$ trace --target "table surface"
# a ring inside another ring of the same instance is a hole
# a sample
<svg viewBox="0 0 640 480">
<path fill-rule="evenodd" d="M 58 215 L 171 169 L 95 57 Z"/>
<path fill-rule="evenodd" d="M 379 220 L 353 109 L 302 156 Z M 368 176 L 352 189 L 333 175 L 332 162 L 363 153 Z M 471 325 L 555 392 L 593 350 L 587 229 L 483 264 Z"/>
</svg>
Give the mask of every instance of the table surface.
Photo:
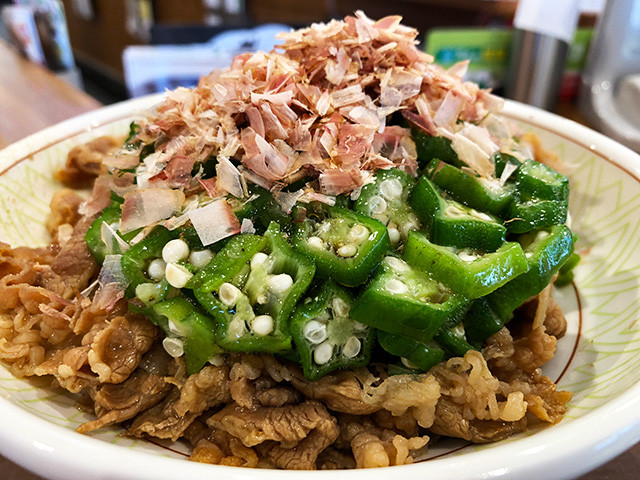
<svg viewBox="0 0 640 480">
<path fill-rule="evenodd" d="M 22 59 L 6 44 L 0 40 L 0 149 L 30 134 L 74 116 L 101 107 L 100 103 L 85 93 L 66 83 L 44 68 Z M 579 480 L 637 480 L 640 463 L 640 443 L 623 454 L 590 473 L 583 476 Z M 39 477 L 25 470 L 0 455 L 0 471 L 4 480 L 43 480 Z M 581 117 L 569 106 L 564 105 L 559 109 L 560 113 L 580 122 Z"/>
<path fill-rule="evenodd" d="M 80 90 L 62 80 L 43 67 L 23 59 L 7 44 L 0 40 L 0 149 L 30 134 L 74 116 L 101 107 L 101 103 Z"/>
</svg>

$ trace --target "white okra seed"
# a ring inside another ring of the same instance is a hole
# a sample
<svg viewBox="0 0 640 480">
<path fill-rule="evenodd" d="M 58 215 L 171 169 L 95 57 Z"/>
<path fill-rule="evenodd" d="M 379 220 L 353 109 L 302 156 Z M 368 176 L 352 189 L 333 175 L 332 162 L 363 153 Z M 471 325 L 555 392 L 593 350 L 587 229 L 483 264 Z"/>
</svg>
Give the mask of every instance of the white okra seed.
<svg viewBox="0 0 640 480">
<path fill-rule="evenodd" d="M 389 200 L 394 200 L 399 198 L 402 194 L 403 188 L 401 182 L 397 179 L 388 179 L 381 182 L 380 187 L 380 192 L 382 196 Z"/>
<path fill-rule="evenodd" d="M 392 278 L 386 283 L 385 287 L 387 291 L 393 294 L 403 294 L 407 292 L 408 288 L 406 284 L 398 279 Z"/>
<path fill-rule="evenodd" d="M 445 207 L 443 214 L 447 217 L 452 218 L 467 217 L 467 211 L 460 206 L 456 204 L 450 204 Z"/>
<path fill-rule="evenodd" d="M 294 282 L 291 276 L 283 272 L 282 274 L 270 276 L 267 282 L 270 291 L 276 294 L 283 294 L 289 290 L 292 286 Z"/>
<path fill-rule="evenodd" d="M 397 273 L 404 273 L 410 270 L 410 267 L 402 260 L 398 258 L 392 256 L 388 256 L 384 259 L 390 267 Z"/>
<path fill-rule="evenodd" d="M 159 284 L 155 283 L 142 283 L 137 285 L 135 289 L 135 293 L 136 297 L 146 304 L 151 303 L 156 301 L 161 293 Z"/>
<path fill-rule="evenodd" d="M 233 307 L 242 293 L 237 287 L 230 283 L 226 282 L 219 287 L 218 294 L 220 301 L 229 307 Z"/>
<path fill-rule="evenodd" d="M 150 278 L 157 281 L 161 281 L 165 277 L 166 263 L 163 259 L 158 258 L 151 261 L 148 267 L 148 274 Z"/>
<path fill-rule="evenodd" d="M 395 245 L 400 241 L 401 237 L 400 233 L 397 228 L 393 227 L 389 227 L 388 230 L 389 238 L 391 245 Z"/>
<path fill-rule="evenodd" d="M 172 358 L 177 358 L 183 355 L 184 351 L 184 345 L 182 340 L 178 338 L 168 337 L 164 338 L 162 343 L 165 350 Z"/>
<path fill-rule="evenodd" d="M 380 195 L 375 195 L 370 198 L 368 202 L 370 207 L 371 214 L 377 215 L 381 214 L 385 212 L 387 208 L 387 203 Z"/>
<path fill-rule="evenodd" d="M 349 304 L 339 297 L 336 297 L 332 300 L 331 304 L 333 311 L 334 315 L 338 317 L 345 317 L 348 315 L 350 308 Z"/>
<path fill-rule="evenodd" d="M 170 320 L 168 320 L 168 328 L 170 333 L 179 337 L 184 336 L 186 332 L 177 325 L 174 321 Z"/>
<path fill-rule="evenodd" d="M 460 259 L 466 262 L 470 262 L 475 260 L 479 258 L 478 256 L 471 253 L 467 250 L 462 250 L 457 254 Z"/>
<path fill-rule="evenodd" d="M 229 337 L 234 338 L 239 338 L 245 333 L 246 329 L 244 320 L 238 317 L 234 317 L 230 323 L 228 329 L 228 333 Z"/>
<path fill-rule="evenodd" d="M 325 243 L 320 237 L 316 236 L 312 236 L 307 239 L 307 241 L 308 245 L 313 248 L 321 249 L 325 249 L 326 248 L 326 244 Z"/>
<path fill-rule="evenodd" d="M 407 237 L 410 231 L 418 230 L 420 227 L 420 222 L 418 218 L 415 214 L 410 214 L 407 220 L 401 227 L 401 233 L 404 239 Z"/>
<path fill-rule="evenodd" d="M 405 357 L 401 357 L 401 361 L 404 366 L 410 369 L 419 369 L 419 367 Z"/>
<path fill-rule="evenodd" d="M 254 334 L 260 336 L 264 336 L 268 335 L 272 333 L 274 328 L 274 320 L 272 316 L 268 315 L 258 315 L 251 320 L 251 328 Z"/>
<path fill-rule="evenodd" d="M 355 332 L 362 332 L 368 328 L 368 326 L 360 322 L 356 321 L 354 321 L 353 324 L 353 328 Z"/>
<path fill-rule="evenodd" d="M 487 214 L 474 209 L 471 209 L 470 214 L 474 217 L 481 220 L 489 222 L 493 222 L 493 219 Z"/>
<path fill-rule="evenodd" d="M 345 343 L 342 349 L 343 355 L 348 358 L 353 358 L 358 355 L 361 349 L 361 342 L 356 336 L 351 336 Z"/>
<path fill-rule="evenodd" d="M 268 257 L 269 256 L 262 252 L 257 252 L 252 258 L 250 264 L 251 269 L 254 269 L 264 264 L 268 258 Z"/>
<path fill-rule="evenodd" d="M 225 363 L 225 358 L 223 354 L 218 354 L 213 356 L 209 359 L 209 363 L 214 366 L 221 366 Z"/>
<path fill-rule="evenodd" d="M 306 340 L 313 344 L 319 344 L 326 340 L 328 335 L 327 330 L 327 325 L 316 320 L 309 320 L 303 328 L 303 334 Z"/>
<path fill-rule="evenodd" d="M 366 240 L 369 237 L 370 233 L 369 229 L 363 225 L 359 224 L 355 224 L 350 230 L 348 234 L 347 239 L 351 242 L 359 244 Z"/>
<path fill-rule="evenodd" d="M 331 222 L 327 221 L 324 221 L 317 226 L 316 231 L 319 233 L 327 233 L 331 230 L 332 226 Z"/>
<path fill-rule="evenodd" d="M 464 338 L 465 336 L 465 331 L 463 323 L 459 323 L 459 324 L 452 328 L 451 331 L 456 336 Z"/>
<path fill-rule="evenodd" d="M 319 345 L 314 349 L 313 354 L 315 363 L 322 365 L 326 364 L 332 358 L 334 345 L 327 341 L 325 341 Z"/>
<path fill-rule="evenodd" d="M 163 248 L 162 252 L 162 256 L 163 260 L 167 263 L 175 263 L 182 260 L 186 259 L 189 255 L 190 251 L 188 245 L 184 240 L 179 239 L 175 239 L 168 242 Z"/>
<path fill-rule="evenodd" d="M 176 288 L 183 288 L 194 275 L 182 266 L 174 263 L 168 263 L 165 272 L 168 283 L 172 286 Z"/>
<path fill-rule="evenodd" d="M 207 265 L 213 257 L 213 253 L 209 250 L 204 249 L 206 250 L 194 251 L 189 255 L 189 260 L 191 264 L 195 267 L 199 269 Z"/>
<path fill-rule="evenodd" d="M 338 248 L 337 253 L 340 256 L 346 258 L 350 258 L 356 255 L 357 251 L 357 247 L 355 245 L 351 244 L 346 244 L 348 245 L 343 245 L 342 247 Z"/>
</svg>

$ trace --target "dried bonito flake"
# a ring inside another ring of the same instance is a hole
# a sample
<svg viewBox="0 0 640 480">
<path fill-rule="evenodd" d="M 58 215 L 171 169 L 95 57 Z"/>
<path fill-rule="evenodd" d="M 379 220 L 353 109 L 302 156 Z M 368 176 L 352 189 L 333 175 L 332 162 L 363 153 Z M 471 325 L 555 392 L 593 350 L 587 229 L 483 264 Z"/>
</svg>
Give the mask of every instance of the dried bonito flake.
<svg viewBox="0 0 640 480">
<path fill-rule="evenodd" d="M 240 172 L 244 180 L 279 191 L 284 186 L 302 177 L 320 178 L 309 187 L 322 196 L 348 193 L 357 188 L 376 170 L 399 167 L 415 175 L 416 167 L 415 146 L 407 129 L 387 125 L 389 115 L 399 111 L 415 126 L 433 134 L 455 136 L 461 122 L 476 122 L 501 105 L 488 92 L 462 80 L 467 65 L 463 63 L 446 70 L 432 63 L 433 57 L 417 49 L 417 31 L 400 24 L 400 17 L 392 16 L 375 21 L 358 11 L 356 15 L 279 35 L 283 43 L 271 52 L 246 53 L 236 57 L 229 68 L 215 71 L 202 79 L 195 89 L 179 89 L 170 93 L 138 133 L 139 150 L 152 143 L 154 151 L 135 166 L 138 184 L 150 188 L 202 188 L 197 173 L 190 182 L 185 173 L 190 167 L 194 172 L 214 155 L 222 160 L 218 169 L 218 190 L 207 189 L 207 193 L 221 194 L 227 192 L 237 196 L 243 193 Z M 484 163 L 474 157 L 470 167 L 482 175 L 489 174 Z M 478 148 L 484 158 L 487 142 Z"/>
</svg>

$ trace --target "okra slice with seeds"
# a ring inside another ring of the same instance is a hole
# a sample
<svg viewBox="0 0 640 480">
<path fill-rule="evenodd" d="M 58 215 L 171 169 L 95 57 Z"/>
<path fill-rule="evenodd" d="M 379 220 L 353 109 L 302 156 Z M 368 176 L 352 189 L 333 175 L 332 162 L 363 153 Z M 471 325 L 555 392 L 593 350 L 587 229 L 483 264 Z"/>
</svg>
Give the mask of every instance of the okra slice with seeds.
<svg viewBox="0 0 640 480">
<path fill-rule="evenodd" d="M 505 221 L 505 225 L 510 233 L 522 234 L 542 228 L 554 225 L 562 225 L 566 222 L 568 211 L 568 202 L 559 200 L 544 200 L 536 198 L 522 199 L 519 194 L 516 194 L 508 210 L 509 220 Z"/>
<path fill-rule="evenodd" d="M 466 206 L 444 196 L 442 191 L 424 175 L 413 190 L 410 202 L 416 212 L 425 224 L 431 240 L 436 244 L 461 248 L 469 248 L 487 251 L 495 251 L 505 242 L 506 229 L 502 224 L 501 220 L 494 216 Z"/>
<path fill-rule="evenodd" d="M 475 348 L 467 340 L 464 324 L 461 322 L 450 328 L 442 328 L 436 335 L 434 339 L 439 346 L 443 348 L 448 356 L 464 356 L 467 351 Z"/>
<path fill-rule="evenodd" d="M 128 249 L 128 242 L 134 238 L 140 231 L 139 229 L 123 234 L 119 232 L 119 227 L 121 216 L 121 211 L 122 199 L 115 198 L 110 205 L 103 210 L 101 214 L 91 225 L 85 235 L 85 241 L 89 250 L 99 264 L 103 263 L 106 255 L 113 254 L 121 254 L 126 249 Z"/>
<path fill-rule="evenodd" d="M 569 181 L 567 177 L 558 172 L 546 165 L 530 159 L 524 162 L 517 171 L 515 177 L 516 188 L 521 199 L 528 199 L 535 198 L 543 200 L 569 201 Z"/>
<path fill-rule="evenodd" d="M 514 186 L 512 182 L 503 183 L 497 178 L 486 178 L 480 177 L 436 159 L 429 162 L 423 174 L 453 199 L 471 208 L 503 218 L 514 195 Z"/>
<path fill-rule="evenodd" d="M 409 231 L 420 229 L 421 223 L 418 217 L 408 203 L 409 196 L 417 181 L 409 175 L 397 169 L 378 170 L 375 182 L 364 186 L 353 208 L 356 212 L 378 220 L 387 226 L 391 246 L 401 246 L 405 241 Z"/>
<path fill-rule="evenodd" d="M 322 285 L 317 294 L 298 307 L 292 316 L 291 329 L 305 377 L 315 381 L 335 369 L 352 368 L 368 364 L 372 347 L 373 329 L 353 319 L 350 315 L 353 299 L 350 293 L 330 280 Z"/>
<path fill-rule="evenodd" d="M 528 266 L 527 271 L 518 276 L 502 287 L 498 289 L 486 298 L 494 312 L 502 319 L 510 318 L 513 311 L 528 299 L 538 294 L 548 286 L 554 276 L 571 256 L 574 250 L 573 236 L 567 226 L 553 226 L 522 235 L 517 239 L 523 250 Z"/>
<path fill-rule="evenodd" d="M 474 301 L 466 315 L 463 321 L 465 332 L 465 337 L 469 343 L 478 349 L 482 347 L 485 341 L 503 328 L 507 321 L 511 319 L 512 314 L 507 314 L 506 318 L 498 315 L 494 310 L 488 300 L 489 295 L 481 298 Z"/>
<path fill-rule="evenodd" d="M 122 257 L 121 263 L 123 272 L 129 284 L 126 294 L 128 298 L 135 298 L 147 306 L 151 305 L 165 299 L 171 289 L 182 289 L 190 283 L 195 273 L 209 263 L 214 256 L 212 251 L 202 247 L 198 250 L 192 250 L 187 241 L 183 239 L 184 229 L 170 231 L 158 226 L 149 236 L 128 250 Z"/>
<path fill-rule="evenodd" d="M 146 312 L 151 321 L 162 329 L 166 336 L 163 342 L 165 349 L 171 356 L 178 357 L 184 353 L 187 371 L 188 375 L 196 373 L 202 369 L 206 363 L 223 351 L 216 343 L 215 338 L 216 323 L 210 316 L 204 314 L 193 304 L 184 297 L 177 296 L 173 298 L 157 303 Z"/>
<path fill-rule="evenodd" d="M 168 230 L 162 227 L 156 227 L 147 237 L 127 250 L 122 256 L 121 261 L 122 271 L 128 284 L 125 294 L 127 298 L 137 298 L 147 305 L 163 300 L 166 296 L 171 286 L 166 278 L 166 270 L 167 264 L 162 259 L 162 253 L 164 246 L 177 237 L 177 232 Z"/>
<path fill-rule="evenodd" d="M 427 274 L 413 267 L 397 257 L 387 256 L 382 262 L 375 277 L 358 298 L 351 309 L 351 316 L 358 321 L 389 333 L 411 337 L 423 342 L 431 340 L 435 333 L 445 325 L 455 325 L 461 320 L 469 303 L 467 299 L 454 293 L 448 288 Z"/>
<path fill-rule="evenodd" d="M 217 339 L 220 346 L 229 351 L 277 353 L 291 350 L 291 335 L 289 329 L 289 317 L 299 298 L 306 291 L 314 276 L 315 266 L 309 258 L 294 251 L 283 237 L 278 225 L 273 221 L 263 237 L 252 235 L 240 235 L 232 238 L 203 271 L 195 282 L 194 292 L 197 299 L 218 322 Z"/>
<path fill-rule="evenodd" d="M 534 230 L 554 225 L 561 225 L 566 222 L 568 211 L 569 181 L 565 176 L 545 165 L 533 160 L 526 160 L 519 168 L 516 174 L 515 185 L 515 194 L 507 210 L 508 219 L 505 223 L 510 233 L 524 233 Z"/>
<path fill-rule="evenodd" d="M 461 161 L 451 145 L 451 140 L 441 136 L 432 136 L 421 130 L 413 129 L 412 134 L 416 147 L 419 164 L 423 166 L 427 164 L 434 159 L 438 159 L 451 165 L 459 167 L 465 166 L 465 163 Z"/>
<path fill-rule="evenodd" d="M 489 253 L 478 251 L 437 245 L 431 242 L 422 234 L 411 231 L 404 249 L 403 258 L 406 262 L 425 272 L 449 287 L 455 292 L 467 298 L 474 299 L 487 295 L 528 270 L 529 266 L 526 257 L 520 244 L 516 242 L 505 242 L 497 251 Z"/>
<path fill-rule="evenodd" d="M 432 367 L 444 359 L 445 353 L 434 341 L 422 342 L 415 339 L 378 330 L 377 335 L 378 342 L 385 351 L 400 358 L 403 365 L 410 370 L 427 371 Z"/>
<path fill-rule="evenodd" d="M 464 319 L 466 338 L 475 348 L 480 348 L 488 337 L 496 333 L 513 317 L 513 311 L 530 298 L 540 293 L 549 283 L 555 274 L 570 261 L 573 255 L 574 243 L 572 234 L 566 226 L 554 226 L 520 236 L 518 240 L 522 247 L 528 264 L 528 270 L 488 295 L 475 300 Z"/>
<path fill-rule="evenodd" d="M 297 226 L 293 240 L 294 249 L 314 259 L 317 268 L 318 276 L 324 279 L 330 278 L 346 286 L 356 286 L 364 283 L 376 267 L 390 245 L 387 228 L 379 221 L 340 207 L 332 207 L 315 202 L 309 205 L 307 218 Z"/>
</svg>

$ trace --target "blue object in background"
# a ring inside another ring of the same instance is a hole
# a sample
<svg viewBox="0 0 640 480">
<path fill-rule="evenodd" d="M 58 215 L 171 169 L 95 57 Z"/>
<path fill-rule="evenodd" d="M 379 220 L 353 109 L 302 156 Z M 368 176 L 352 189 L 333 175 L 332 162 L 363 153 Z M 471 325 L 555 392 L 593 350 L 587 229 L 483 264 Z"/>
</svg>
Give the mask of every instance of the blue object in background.
<svg viewBox="0 0 640 480">
<path fill-rule="evenodd" d="M 184 45 L 127 46 L 123 54 L 123 64 L 127 88 L 131 97 L 160 92 L 181 86 L 194 87 L 201 76 L 209 74 L 215 68 L 228 67 L 235 56 L 242 53 L 258 51 L 271 51 L 279 41 L 275 38 L 278 33 L 291 30 L 289 26 L 280 24 L 266 24 L 255 28 L 235 28 L 224 31 L 216 35 L 207 42 Z M 170 29 L 163 29 L 151 34 L 154 41 L 170 38 Z M 181 35 L 186 27 L 180 27 L 176 32 Z"/>
</svg>

